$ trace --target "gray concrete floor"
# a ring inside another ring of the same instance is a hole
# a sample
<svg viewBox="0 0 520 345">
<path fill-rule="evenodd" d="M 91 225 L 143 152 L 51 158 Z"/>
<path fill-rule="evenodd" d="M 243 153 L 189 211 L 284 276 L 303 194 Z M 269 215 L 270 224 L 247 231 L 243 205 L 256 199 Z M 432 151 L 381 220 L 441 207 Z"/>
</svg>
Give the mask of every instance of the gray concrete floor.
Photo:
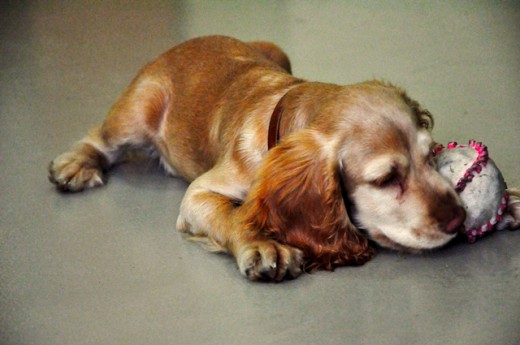
<svg viewBox="0 0 520 345">
<path fill-rule="evenodd" d="M 520 232 L 499 232 L 472 245 L 461 243 L 420 257 L 384 251 L 362 268 L 340 268 L 333 273 L 321 272 L 280 284 L 250 283 L 240 276 L 231 257 L 209 253 L 182 238 L 173 227 L 186 186 L 185 182 L 164 176 L 153 164 L 123 164 L 112 172 L 107 187 L 75 195 L 57 194 L 45 176 L 48 162 L 102 120 L 107 109 L 142 65 L 174 44 L 199 35 L 221 33 L 246 40 L 263 39 L 280 43 L 292 58 L 295 74 L 308 79 L 346 84 L 378 77 L 401 85 L 435 115 L 437 141 L 477 139 L 486 143 L 510 185 L 520 186 L 520 7 L 517 2 L 424 2 L 296 1 L 240 2 L 195 1 L 159 2 L 3 1 L 0 14 L 0 174 L 0 344 L 352 344 L 520 344 Z"/>
</svg>

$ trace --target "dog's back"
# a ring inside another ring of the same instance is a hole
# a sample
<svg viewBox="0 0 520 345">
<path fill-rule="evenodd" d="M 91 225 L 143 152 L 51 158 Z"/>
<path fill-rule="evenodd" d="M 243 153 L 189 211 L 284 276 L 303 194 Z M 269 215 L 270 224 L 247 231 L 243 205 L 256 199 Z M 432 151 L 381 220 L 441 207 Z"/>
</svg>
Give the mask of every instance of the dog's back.
<svg viewBox="0 0 520 345">
<path fill-rule="evenodd" d="M 158 135 L 154 136 L 154 145 L 160 149 L 178 173 L 189 180 L 193 179 L 212 167 L 234 138 L 235 133 L 229 131 L 225 126 L 232 124 L 231 128 L 237 128 L 236 121 L 244 121 L 245 112 L 250 112 L 249 105 L 262 103 L 264 98 L 276 90 L 271 83 L 275 80 L 282 87 L 294 79 L 285 68 L 290 69 L 289 60 L 283 51 L 273 44 L 262 42 L 245 43 L 231 38 L 219 36 L 212 36 L 194 39 L 172 48 L 142 70 L 135 83 L 149 84 L 150 79 L 162 86 L 156 90 L 156 96 L 151 98 L 155 111 L 149 112 L 146 121 L 147 126 Z M 153 88 L 147 86 L 147 93 Z M 271 113 L 267 112 L 264 116 L 268 117 Z"/>
</svg>

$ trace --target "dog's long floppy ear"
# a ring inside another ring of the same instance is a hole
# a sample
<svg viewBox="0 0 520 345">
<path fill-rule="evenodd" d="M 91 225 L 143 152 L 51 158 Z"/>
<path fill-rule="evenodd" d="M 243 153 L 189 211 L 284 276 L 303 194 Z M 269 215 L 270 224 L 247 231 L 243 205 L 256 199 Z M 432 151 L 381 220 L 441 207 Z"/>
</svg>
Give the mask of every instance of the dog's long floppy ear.
<svg viewBox="0 0 520 345">
<path fill-rule="evenodd" d="M 251 231 L 255 234 L 259 234 L 293 246 L 303 250 L 306 258 L 306 270 L 323 269 L 332 270 L 335 266 L 348 265 L 360 265 L 369 260 L 374 253 L 367 240 L 359 234 L 349 218 L 342 196 L 340 183 L 339 158 L 335 157 L 322 146 L 324 140 L 317 131 L 304 130 L 289 135 L 277 146 L 269 152 L 246 201 L 242 206 L 243 210 L 245 231 Z"/>
</svg>

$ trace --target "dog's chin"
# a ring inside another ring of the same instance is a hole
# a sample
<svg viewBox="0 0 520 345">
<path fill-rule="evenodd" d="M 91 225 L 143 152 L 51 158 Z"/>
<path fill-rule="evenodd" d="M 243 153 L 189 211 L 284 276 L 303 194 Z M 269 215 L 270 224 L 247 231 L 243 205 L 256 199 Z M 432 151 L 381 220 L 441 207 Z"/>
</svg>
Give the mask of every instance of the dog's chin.
<svg viewBox="0 0 520 345">
<path fill-rule="evenodd" d="M 364 230 L 363 232 L 367 234 L 367 237 L 381 247 L 390 249 L 396 251 L 413 254 L 418 254 L 436 249 L 442 247 L 451 241 L 457 235 L 452 235 L 440 234 L 434 238 L 428 240 L 416 241 L 412 244 L 410 243 L 404 244 L 392 239 L 380 231 L 372 231 Z"/>
</svg>

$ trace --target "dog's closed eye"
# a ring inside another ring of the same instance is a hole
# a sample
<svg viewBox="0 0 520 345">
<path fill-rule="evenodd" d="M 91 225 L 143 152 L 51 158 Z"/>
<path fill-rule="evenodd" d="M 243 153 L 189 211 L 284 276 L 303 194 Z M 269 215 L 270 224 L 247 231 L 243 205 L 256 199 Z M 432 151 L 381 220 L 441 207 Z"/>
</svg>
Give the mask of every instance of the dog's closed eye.
<svg viewBox="0 0 520 345">
<path fill-rule="evenodd" d="M 371 185 L 378 188 L 387 188 L 393 186 L 402 186 L 406 176 L 406 172 L 409 164 L 407 159 L 403 155 L 398 154 L 394 155 L 384 155 L 368 162 L 364 171 L 364 179 Z"/>
<path fill-rule="evenodd" d="M 393 186 L 401 185 L 402 181 L 402 180 L 398 171 L 397 168 L 393 167 L 392 166 L 391 171 L 372 181 L 371 180 L 371 184 L 377 187 L 381 188 L 385 188 Z"/>
</svg>

